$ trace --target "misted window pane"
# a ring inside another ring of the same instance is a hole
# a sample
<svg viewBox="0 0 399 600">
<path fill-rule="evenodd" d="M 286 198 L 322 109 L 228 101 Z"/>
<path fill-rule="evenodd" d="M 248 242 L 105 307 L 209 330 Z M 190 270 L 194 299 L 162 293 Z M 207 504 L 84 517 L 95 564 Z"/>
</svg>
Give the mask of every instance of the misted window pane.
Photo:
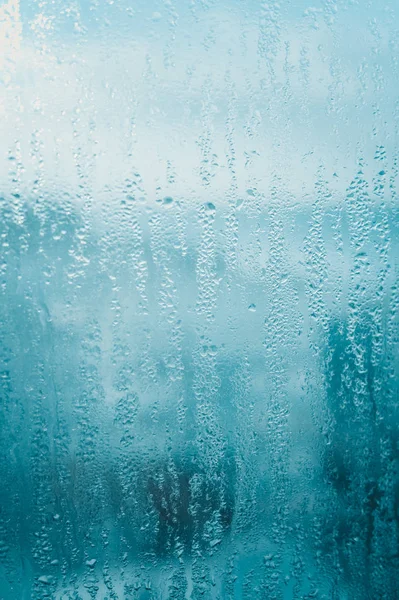
<svg viewBox="0 0 399 600">
<path fill-rule="evenodd" d="M 399 343 L 398 339 L 399 3 L 395 0 L 269 0 L 6 0 L 0 7 L 0 600 L 37 600 L 394 600 L 399 597 Z"/>
</svg>

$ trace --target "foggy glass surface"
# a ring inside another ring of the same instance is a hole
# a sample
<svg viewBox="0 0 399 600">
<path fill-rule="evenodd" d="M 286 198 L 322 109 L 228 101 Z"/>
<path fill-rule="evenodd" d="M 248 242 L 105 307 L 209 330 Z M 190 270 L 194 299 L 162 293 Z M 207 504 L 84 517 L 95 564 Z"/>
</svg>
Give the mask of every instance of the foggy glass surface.
<svg viewBox="0 0 399 600">
<path fill-rule="evenodd" d="M 394 600 L 399 598 L 399 447 L 398 344 L 399 3 L 395 0 L 286 0 L 262 2 L 243 0 L 7 0 L 0 9 L 0 600 L 308 600 Z"/>
</svg>

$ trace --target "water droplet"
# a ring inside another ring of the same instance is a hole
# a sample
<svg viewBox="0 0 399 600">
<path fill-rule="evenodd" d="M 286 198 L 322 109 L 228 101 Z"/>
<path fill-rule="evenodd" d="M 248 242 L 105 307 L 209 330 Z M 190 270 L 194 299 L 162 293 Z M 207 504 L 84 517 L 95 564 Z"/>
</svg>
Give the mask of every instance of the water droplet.
<svg viewBox="0 0 399 600">
<path fill-rule="evenodd" d="M 94 568 L 95 565 L 97 561 L 95 558 L 91 559 L 86 561 L 86 565 L 90 567 L 90 568 Z"/>
</svg>

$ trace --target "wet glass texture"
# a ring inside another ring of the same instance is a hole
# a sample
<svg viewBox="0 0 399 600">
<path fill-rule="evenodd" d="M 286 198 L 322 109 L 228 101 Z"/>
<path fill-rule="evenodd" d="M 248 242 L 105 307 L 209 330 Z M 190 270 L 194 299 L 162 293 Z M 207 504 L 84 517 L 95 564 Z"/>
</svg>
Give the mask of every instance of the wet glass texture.
<svg viewBox="0 0 399 600">
<path fill-rule="evenodd" d="M 379 0 L 5 0 L 0 11 L 0 600 L 307 600 L 394 600 L 399 598 L 399 447 L 398 344 L 399 2 Z"/>
</svg>

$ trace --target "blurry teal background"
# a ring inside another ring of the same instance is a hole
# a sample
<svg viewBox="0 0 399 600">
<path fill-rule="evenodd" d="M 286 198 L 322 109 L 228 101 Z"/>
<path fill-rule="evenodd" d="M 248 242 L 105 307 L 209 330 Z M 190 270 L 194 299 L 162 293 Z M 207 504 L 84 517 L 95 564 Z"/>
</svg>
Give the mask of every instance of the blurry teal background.
<svg viewBox="0 0 399 600">
<path fill-rule="evenodd" d="M 399 145 L 399 2 L 220 1 L 174 2 L 8 0 L 0 6 L 0 600 L 255 599 L 395 600 L 399 594 L 398 201 Z"/>
</svg>

